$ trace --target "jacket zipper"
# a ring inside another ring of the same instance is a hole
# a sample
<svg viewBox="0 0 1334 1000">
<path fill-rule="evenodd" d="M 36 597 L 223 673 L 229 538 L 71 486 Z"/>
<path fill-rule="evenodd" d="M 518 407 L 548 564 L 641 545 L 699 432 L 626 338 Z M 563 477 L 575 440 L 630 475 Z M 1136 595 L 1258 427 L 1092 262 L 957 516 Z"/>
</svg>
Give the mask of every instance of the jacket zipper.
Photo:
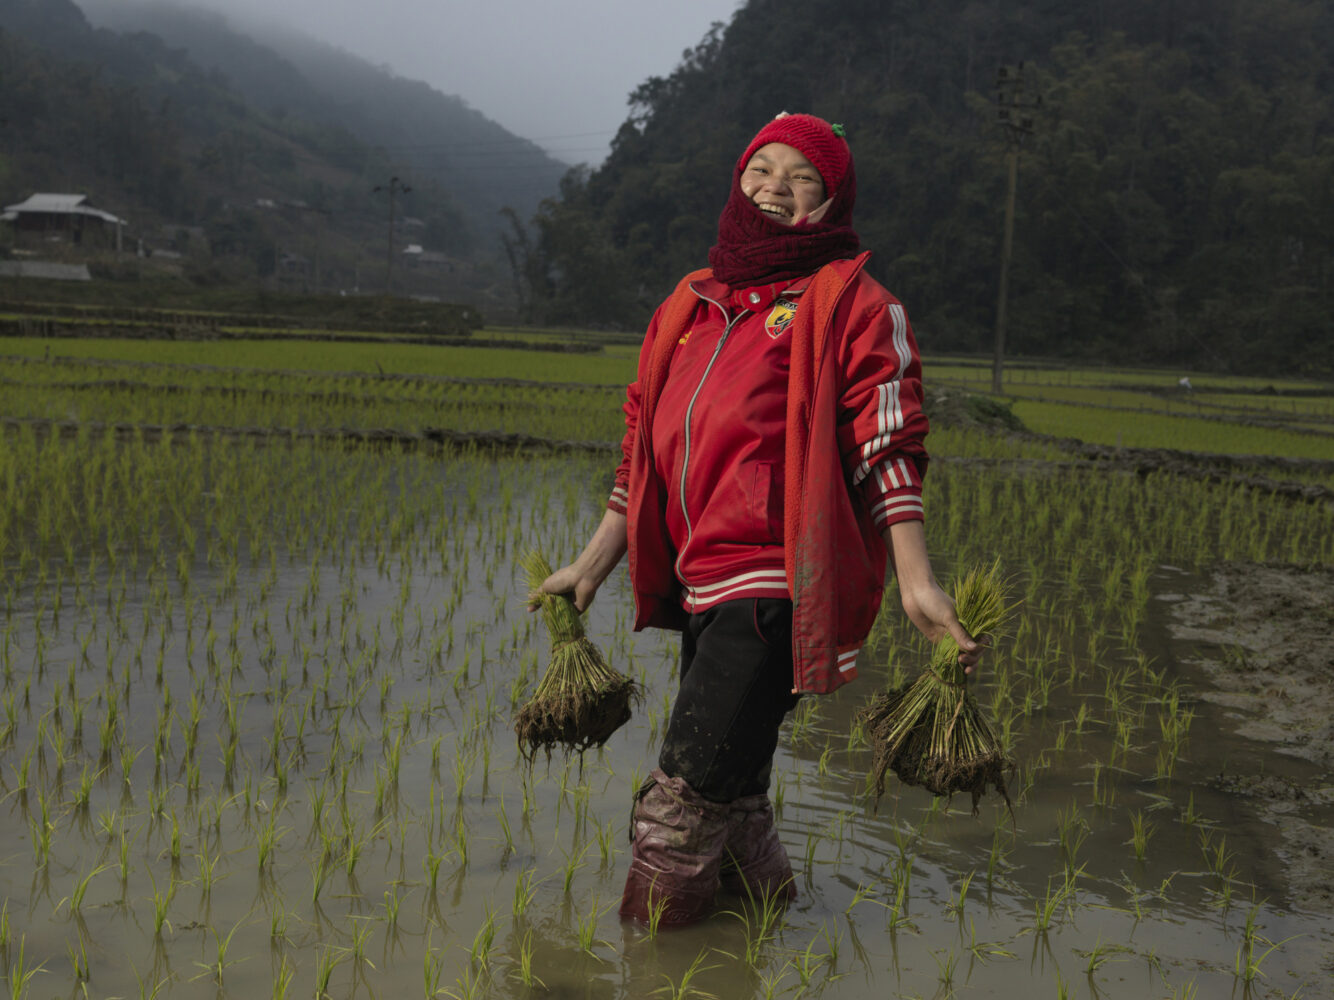
<svg viewBox="0 0 1334 1000">
<path fill-rule="evenodd" d="M 735 317 L 729 317 L 727 310 L 719 303 L 696 291 L 692 285 L 692 290 L 702 299 L 718 308 L 726 321 L 725 327 L 716 345 L 712 356 L 690 400 L 685 414 L 683 459 L 679 487 L 679 497 L 687 531 L 686 541 L 677 557 L 675 568 L 677 577 L 684 583 L 681 567 L 683 558 L 693 536 L 693 529 L 686 502 L 686 480 L 690 455 L 691 433 L 691 420 L 695 403 L 733 327 L 744 316 L 746 309 L 739 310 Z"/>
</svg>

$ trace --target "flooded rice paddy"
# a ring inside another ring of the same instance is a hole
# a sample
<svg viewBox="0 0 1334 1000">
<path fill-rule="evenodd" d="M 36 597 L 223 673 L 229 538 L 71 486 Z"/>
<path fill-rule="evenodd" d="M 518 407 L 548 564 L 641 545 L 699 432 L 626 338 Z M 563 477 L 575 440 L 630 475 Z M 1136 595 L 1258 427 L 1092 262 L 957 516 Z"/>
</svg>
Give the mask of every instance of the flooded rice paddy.
<svg viewBox="0 0 1334 1000">
<path fill-rule="evenodd" d="M 1169 631 L 1174 598 L 1214 559 L 1330 562 L 1331 513 L 1318 505 L 1276 508 L 1242 490 L 1068 470 L 1027 477 L 932 465 L 927 518 L 940 573 L 999 554 L 1023 603 L 1019 631 L 988 658 L 978 690 L 1016 757 L 1013 816 L 991 796 L 979 812 L 893 783 L 876 808 L 865 779 L 871 757 L 853 717 L 876 688 L 912 675 L 925 658 L 890 594 L 855 683 L 830 698 L 805 699 L 784 728 L 772 790 L 800 896 L 785 913 L 721 895 L 717 914 L 698 927 L 655 935 L 617 920 L 631 793 L 652 766 L 673 692 L 676 640 L 662 633 L 633 634 L 623 571 L 608 581 L 589 616 L 589 632 L 610 661 L 644 685 L 645 701 L 602 752 L 524 767 L 510 723 L 548 659 L 547 637 L 524 607 L 518 556 L 537 545 L 554 561 L 573 555 L 599 518 L 611 470 L 604 459 L 396 451 L 177 436 L 154 442 L 85 433 L 69 438 L 20 429 L 6 437 L 0 583 L 6 608 L 0 644 L 0 955 L 13 997 L 949 997 L 1314 997 L 1332 995 L 1334 918 L 1293 887 L 1273 824 L 1216 777 L 1232 768 L 1281 776 L 1312 791 L 1297 808 L 1306 823 L 1332 826 L 1328 771 L 1238 735 L 1233 710 L 1198 697 L 1209 677 L 1191 663 L 1200 647 Z"/>
</svg>

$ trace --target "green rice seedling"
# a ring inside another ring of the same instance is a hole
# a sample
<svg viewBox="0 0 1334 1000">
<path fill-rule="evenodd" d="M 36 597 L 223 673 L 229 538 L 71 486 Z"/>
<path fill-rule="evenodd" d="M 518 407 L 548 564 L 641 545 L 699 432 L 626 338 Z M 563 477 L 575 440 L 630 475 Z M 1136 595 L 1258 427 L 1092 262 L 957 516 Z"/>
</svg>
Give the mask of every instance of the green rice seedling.
<svg viewBox="0 0 1334 1000">
<path fill-rule="evenodd" d="M 1234 976 L 1248 985 L 1264 974 L 1261 969 L 1261 965 L 1268 956 L 1296 937 L 1290 937 L 1277 942 L 1270 941 L 1257 933 L 1258 906 L 1253 906 L 1248 912 L 1243 929 L 1243 938 L 1234 958 Z M 1257 956 L 1256 951 L 1257 942 L 1268 947 Z"/>
<path fill-rule="evenodd" d="M 170 835 L 168 849 L 169 856 L 174 870 L 179 868 L 182 850 L 182 840 L 180 828 L 176 811 L 173 809 L 170 815 Z M 160 814 L 160 809 L 155 809 L 151 811 L 155 816 Z"/>
<path fill-rule="evenodd" d="M 274 973 L 272 994 L 273 1000 L 285 1000 L 296 974 L 296 970 L 291 964 L 286 954 L 282 954 L 279 969 Z"/>
<path fill-rule="evenodd" d="M 812 938 L 802 952 L 798 953 L 796 958 L 789 961 L 785 967 L 789 966 L 795 969 L 799 977 L 800 987 L 799 993 L 803 993 L 811 989 L 815 974 L 822 965 L 830 962 L 829 954 L 815 952 L 816 938 Z"/>
<path fill-rule="evenodd" d="M 224 938 L 217 931 L 211 929 L 215 940 L 215 952 L 214 961 L 207 963 L 195 962 L 197 966 L 203 970 L 197 978 L 211 977 L 221 987 L 224 981 L 224 971 L 228 965 L 227 956 L 233 936 L 243 924 L 237 922 Z"/>
<path fill-rule="evenodd" d="M 260 825 L 257 831 L 256 839 L 257 871 L 262 876 L 287 828 L 277 828 L 277 822 L 278 814 L 277 809 L 270 811 L 268 820 Z"/>
<path fill-rule="evenodd" d="M 613 842 L 614 834 L 612 821 L 595 827 L 595 836 L 598 844 L 601 867 L 605 868 L 611 861 L 614 853 Z"/>
<path fill-rule="evenodd" d="M 490 969 L 491 955 L 494 946 L 495 924 L 494 915 L 488 906 L 485 910 L 485 918 L 476 933 L 469 952 L 470 966 L 475 969 L 486 970 Z"/>
<path fill-rule="evenodd" d="M 781 920 L 787 909 L 780 893 L 753 894 L 747 885 L 746 898 L 750 915 L 740 911 L 728 911 L 743 923 L 746 933 L 745 961 L 751 968 L 759 965 L 762 952 L 768 943 L 775 938 Z"/>
<path fill-rule="evenodd" d="M 609 943 L 596 937 L 597 926 L 601 916 L 613 908 L 617 904 L 613 902 L 599 910 L 598 901 L 594 896 L 588 913 L 577 921 L 577 937 L 581 951 L 595 958 L 599 958 L 596 953 L 597 946 L 601 945 L 610 947 Z"/>
<path fill-rule="evenodd" d="M 151 900 L 153 905 L 154 917 L 153 923 L 155 940 L 161 940 L 164 927 L 170 931 L 171 925 L 166 916 L 176 890 L 176 884 L 173 879 L 165 892 L 159 890 L 155 880 L 150 871 L 150 879 L 153 889 Z"/>
<path fill-rule="evenodd" d="M 81 930 L 77 937 L 77 947 L 67 941 L 66 946 L 74 979 L 77 984 L 85 984 L 90 978 L 90 966 L 87 953 L 86 941 Z"/>
<path fill-rule="evenodd" d="M 195 866 L 199 872 L 199 892 L 206 900 L 213 890 L 213 884 L 217 879 L 217 866 L 223 860 L 223 856 L 219 855 L 211 859 L 206 855 L 195 855 Z"/>
<path fill-rule="evenodd" d="M 661 921 L 671 901 L 670 896 L 664 894 L 660 897 L 651 891 L 646 923 L 645 927 L 648 940 L 655 940 L 659 932 Z"/>
<path fill-rule="evenodd" d="M 537 888 L 536 867 L 523 869 L 516 878 L 514 889 L 512 912 L 516 920 L 524 917 L 536 894 Z"/>
<path fill-rule="evenodd" d="M 276 902 L 270 913 L 270 939 L 271 947 L 278 948 L 286 944 L 288 937 L 288 930 L 290 917 L 288 912 L 281 902 Z"/>
<path fill-rule="evenodd" d="M 994 887 L 997 870 L 1005 860 L 1006 852 L 1002 842 L 1002 831 L 999 824 L 993 832 L 992 842 L 988 857 L 987 878 L 989 891 Z"/>
<path fill-rule="evenodd" d="M 442 991 L 439 985 L 444 967 L 444 960 L 434 948 L 428 938 L 423 953 L 423 978 L 424 1000 L 434 1000 Z"/>
<path fill-rule="evenodd" d="M 515 971 L 520 982 L 528 989 L 532 989 L 536 986 L 545 990 L 545 983 L 532 972 L 533 947 L 531 930 L 528 930 L 520 943 L 518 957 Z"/>
<path fill-rule="evenodd" d="M 914 928 L 908 913 L 908 907 L 911 878 L 911 858 L 902 857 L 894 866 L 891 876 L 894 898 L 893 903 L 888 905 L 889 915 L 888 926 L 891 934 L 902 928 Z"/>
<path fill-rule="evenodd" d="M 376 967 L 366 956 L 366 944 L 373 932 L 373 928 L 368 922 L 370 918 L 364 917 L 352 917 L 352 944 L 349 952 L 349 956 L 354 966 L 358 969 L 363 965 L 372 969 Z"/>
<path fill-rule="evenodd" d="M 978 942 L 975 923 L 970 917 L 970 939 L 968 948 L 969 952 L 975 959 L 984 963 L 993 957 L 1014 958 L 1014 953 L 994 942 Z"/>
<path fill-rule="evenodd" d="M 119 832 L 118 845 L 118 870 L 123 891 L 128 880 L 130 870 L 129 861 L 130 849 L 134 838 L 139 831 L 128 835 L 123 823 Z"/>
<path fill-rule="evenodd" d="M 1095 762 L 1093 768 L 1093 776 L 1092 785 L 1094 805 L 1105 809 L 1111 807 L 1115 799 L 1115 786 L 1104 776 L 1107 769 L 1101 762 Z"/>
<path fill-rule="evenodd" d="M 946 950 L 943 955 L 935 951 L 931 952 L 933 960 L 937 966 L 939 989 L 937 995 L 942 996 L 953 996 L 954 990 L 954 982 L 958 961 L 958 955 L 951 950 Z"/>
<path fill-rule="evenodd" d="M 946 910 L 956 916 L 961 922 L 963 917 L 967 894 L 975 873 L 971 871 L 961 879 L 956 899 L 947 903 Z"/>
<path fill-rule="evenodd" d="M 531 699 L 516 712 L 514 727 L 522 754 L 530 763 L 539 748 L 545 751 L 549 759 L 552 747 L 560 745 L 568 752 L 603 746 L 613 733 L 628 720 L 639 688 L 634 682 L 606 664 L 597 648 L 586 638 L 581 618 L 568 595 L 541 594 L 540 586 L 553 570 L 538 552 L 528 552 L 521 561 L 527 575 L 530 607 L 540 608 L 552 640 L 552 661 Z"/>
<path fill-rule="evenodd" d="M 48 800 L 43 792 L 38 792 L 38 812 L 30 818 L 30 824 L 34 853 L 35 869 L 40 870 L 45 869 L 50 859 L 54 834 L 56 829 L 55 825 L 51 820 Z"/>
<path fill-rule="evenodd" d="M 563 870 L 563 876 L 562 884 L 564 894 L 568 896 L 571 892 L 574 875 L 578 869 L 583 867 L 582 860 L 591 843 L 586 843 L 577 851 L 571 851 L 567 857 Z"/>
<path fill-rule="evenodd" d="M 1090 826 L 1081 814 L 1077 803 L 1071 802 L 1069 809 L 1058 812 L 1058 838 L 1067 869 L 1071 868 L 1077 859 L 1079 852 L 1090 833 Z"/>
<path fill-rule="evenodd" d="M 399 911 L 403 897 L 399 890 L 400 886 L 396 884 L 384 892 L 384 913 L 386 924 L 391 930 L 397 928 Z"/>
<path fill-rule="evenodd" d="M 38 973 L 45 971 L 45 962 L 41 963 L 33 967 L 29 967 L 26 963 L 25 955 L 26 947 L 26 935 L 21 937 L 17 956 L 11 959 L 8 966 L 6 978 L 11 1000 L 19 1000 L 28 995 L 29 985 Z"/>
<path fill-rule="evenodd" d="M 1048 879 L 1047 891 L 1043 899 L 1035 902 L 1035 917 L 1034 932 L 1038 934 L 1046 934 L 1053 925 L 1057 912 L 1067 900 L 1067 885 L 1057 886 L 1053 891 L 1052 882 Z"/>
<path fill-rule="evenodd" d="M 371 835 L 363 832 L 359 833 L 354 830 L 348 830 L 345 840 L 343 863 L 346 875 L 349 880 L 355 879 L 355 870 L 359 862 L 365 847 Z"/>
<path fill-rule="evenodd" d="M 18 765 L 12 765 L 14 779 L 12 793 L 22 804 L 26 804 L 29 785 L 29 774 L 34 750 L 32 746 L 20 758 Z"/>
<path fill-rule="evenodd" d="M 891 767 L 903 782 L 924 787 L 937 796 L 948 796 L 959 790 L 971 793 L 974 812 L 989 785 L 1011 806 L 1003 772 L 1012 764 L 966 685 L 965 669 L 958 663 L 958 647 L 948 635 L 934 646 L 928 666 L 912 685 L 874 696 L 859 715 L 872 739 L 874 749 L 872 771 L 878 799 L 883 794 L 885 775 Z M 955 580 L 954 597 L 961 623 L 975 636 L 1001 637 L 1013 612 L 1000 575 L 999 562 L 986 569 L 974 569 Z"/>
<path fill-rule="evenodd" d="M 329 990 L 333 972 L 344 956 L 344 951 L 332 945 L 323 945 L 316 947 L 315 989 L 315 1000 L 333 1000 Z"/>
<path fill-rule="evenodd" d="M 433 900 L 437 898 L 439 871 L 445 856 L 429 851 L 423 863 L 428 880 L 428 897 Z"/>
<path fill-rule="evenodd" d="M 1213 831 L 1209 829 L 1202 829 L 1201 834 L 1201 847 L 1206 864 L 1211 872 L 1221 879 L 1229 882 L 1237 875 L 1237 870 L 1233 860 L 1233 853 L 1227 850 L 1225 836 L 1220 835 L 1215 843 L 1213 837 Z"/>
<path fill-rule="evenodd" d="M 503 792 L 500 798 L 500 803 L 497 818 L 504 840 L 502 851 L 502 858 L 514 852 L 515 848 L 512 831 L 505 807 Z"/>
<path fill-rule="evenodd" d="M 702 965 L 708 954 L 708 948 L 700 950 L 691 964 L 683 974 L 679 983 L 674 983 L 669 976 L 663 973 L 663 978 L 667 981 L 666 986 L 655 991 L 654 995 L 661 995 L 670 1000 L 686 1000 L 690 997 L 699 995 L 708 996 L 708 994 L 702 994 L 692 984 L 695 978 L 702 973 L 717 967 Z"/>
<path fill-rule="evenodd" d="M 1181 823 L 1188 826 L 1195 826 L 1206 822 L 1200 813 L 1197 812 L 1195 807 L 1193 789 L 1188 796 L 1188 801 L 1186 807 L 1182 810 L 1180 818 Z"/>
<path fill-rule="evenodd" d="M 1154 830 L 1154 824 L 1146 820 L 1142 811 L 1138 810 L 1131 816 L 1132 830 L 1132 837 L 1130 842 L 1133 846 L 1136 859 L 1142 862 L 1146 857 L 1147 844 Z"/>
<path fill-rule="evenodd" d="M 1084 970 L 1090 979 L 1108 962 L 1118 956 L 1133 952 L 1132 948 L 1122 945 L 1104 945 L 1099 936 L 1093 948 L 1086 953 L 1088 959 Z"/>
<path fill-rule="evenodd" d="M 314 861 L 311 866 L 312 886 L 310 898 L 313 906 L 319 907 L 319 901 L 327 874 L 325 857 L 322 856 Z"/>
<path fill-rule="evenodd" d="M 90 884 L 95 877 L 108 869 L 109 865 L 103 864 L 95 867 L 77 881 L 69 896 L 64 898 L 56 904 L 55 910 L 58 911 L 62 904 L 68 904 L 70 913 L 77 918 L 81 913 L 83 902 Z"/>
</svg>

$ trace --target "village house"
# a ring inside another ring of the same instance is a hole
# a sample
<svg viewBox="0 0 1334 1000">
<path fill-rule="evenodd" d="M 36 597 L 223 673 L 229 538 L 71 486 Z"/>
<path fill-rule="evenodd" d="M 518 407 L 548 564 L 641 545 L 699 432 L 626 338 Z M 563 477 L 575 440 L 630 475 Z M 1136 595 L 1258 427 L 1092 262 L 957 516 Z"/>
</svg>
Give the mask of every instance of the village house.
<svg viewBox="0 0 1334 1000">
<path fill-rule="evenodd" d="M 125 220 L 91 205 L 86 194 L 67 194 L 35 193 L 23 202 L 6 206 L 0 220 L 13 225 L 17 242 L 67 241 L 73 245 L 122 249 Z"/>
</svg>

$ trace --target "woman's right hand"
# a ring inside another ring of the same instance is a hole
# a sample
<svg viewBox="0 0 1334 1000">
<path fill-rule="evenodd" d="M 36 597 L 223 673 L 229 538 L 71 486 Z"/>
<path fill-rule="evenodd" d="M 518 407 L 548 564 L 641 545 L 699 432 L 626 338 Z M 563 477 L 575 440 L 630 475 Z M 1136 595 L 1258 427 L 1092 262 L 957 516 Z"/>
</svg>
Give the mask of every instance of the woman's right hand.
<svg viewBox="0 0 1334 1000">
<path fill-rule="evenodd" d="M 572 595 L 577 610 L 582 613 L 590 606 L 598 589 L 622 558 L 628 547 L 627 519 L 624 515 L 608 509 L 595 533 L 578 557 L 571 563 L 556 570 L 542 582 L 540 590 L 545 593 Z M 530 603 L 529 610 L 536 610 L 536 605 Z"/>
<path fill-rule="evenodd" d="M 539 589 L 544 593 L 572 595 L 577 610 L 582 613 L 591 605 L 597 590 L 603 581 L 581 569 L 577 561 L 556 570 L 544 580 Z M 537 604 L 530 603 L 529 610 L 536 610 Z"/>
</svg>

